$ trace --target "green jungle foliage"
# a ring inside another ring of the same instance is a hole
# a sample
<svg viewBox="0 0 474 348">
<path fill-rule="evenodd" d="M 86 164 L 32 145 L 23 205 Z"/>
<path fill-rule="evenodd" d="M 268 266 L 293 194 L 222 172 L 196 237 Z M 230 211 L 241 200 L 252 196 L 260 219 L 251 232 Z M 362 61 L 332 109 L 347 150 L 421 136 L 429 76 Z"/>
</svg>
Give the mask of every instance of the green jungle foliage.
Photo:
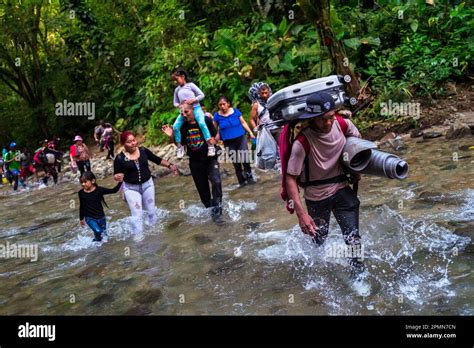
<svg viewBox="0 0 474 348">
<path fill-rule="evenodd" d="M 334 73 L 327 48 L 321 44 L 316 30 L 296 3 L 273 1 L 272 6 L 260 8 L 256 2 L 248 0 L 224 2 L 215 0 L 120 1 L 66 0 L 57 1 L 23 0 L 0 0 L 0 145 L 14 140 L 21 145 L 34 147 L 43 138 L 58 135 L 68 141 L 77 133 L 91 137 L 93 127 L 100 118 L 112 122 L 118 130 L 143 128 L 147 130 L 147 142 L 152 143 L 162 142 L 161 125 L 172 123 L 178 114 L 172 103 L 175 85 L 169 74 L 178 65 L 184 67 L 206 96 L 203 102 L 209 112 L 216 112 L 218 95 L 224 94 L 248 117 L 250 106 L 246 91 L 254 81 L 267 81 L 275 91 L 288 85 Z M 359 117 L 366 122 L 381 119 L 379 102 L 390 99 L 400 101 L 416 98 L 443 98 L 447 81 L 472 81 L 474 56 L 474 12 L 471 1 L 436 1 L 433 7 L 421 0 L 391 1 L 330 1 L 331 25 L 337 39 L 343 43 L 350 67 L 360 77 L 362 85 L 368 82 L 376 98 L 376 102 Z M 90 102 L 95 104 L 95 118 L 56 116 L 56 103 L 65 101 Z"/>
</svg>

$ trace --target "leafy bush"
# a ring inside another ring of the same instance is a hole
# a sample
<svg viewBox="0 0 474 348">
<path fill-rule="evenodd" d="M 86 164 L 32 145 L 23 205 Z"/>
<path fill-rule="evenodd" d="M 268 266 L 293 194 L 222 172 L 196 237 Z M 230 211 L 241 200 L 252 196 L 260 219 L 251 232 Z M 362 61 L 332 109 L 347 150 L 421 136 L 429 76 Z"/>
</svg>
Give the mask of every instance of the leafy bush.
<svg viewBox="0 0 474 348">
<path fill-rule="evenodd" d="M 412 20 L 406 22 L 406 28 L 402 31 L 404 35 L 398 46 L 379 50 L 373 49 L 367 57 L 368 65 L 363 71 L 366 75 L 373 77 L 373 84 L 376 91 L 382 95 L 392 95 L 401 98 L 415 94 L 422 96 L 442 96 L 444 91 L 443 86 L 447 80 L 459 78 L 465 76 L 474 57 L 474 37 L 472 31 L 474 24 L 474 10 L 470 8 L 465 8 L 463 3 L 449 11 L 449 16 L 444 16 L 441 10 L 431 17 L 421 17 L 434 10 L 430 8 L 420 12 L 418 17 L 413 14 Z"/>
<path fill-rule="evenodd" d="M 163 143 L 168 141 L 168 137 L 163 133 L 161 129 L 163 125 L 168 125 L 172 126 L 178 115 L 178 111 L 173 112 L 158 113 L 158 112 L 153 113 L 150 119 L 147 124 L 146 143 L 149 144 L 154 144 Z"/>
</svg>

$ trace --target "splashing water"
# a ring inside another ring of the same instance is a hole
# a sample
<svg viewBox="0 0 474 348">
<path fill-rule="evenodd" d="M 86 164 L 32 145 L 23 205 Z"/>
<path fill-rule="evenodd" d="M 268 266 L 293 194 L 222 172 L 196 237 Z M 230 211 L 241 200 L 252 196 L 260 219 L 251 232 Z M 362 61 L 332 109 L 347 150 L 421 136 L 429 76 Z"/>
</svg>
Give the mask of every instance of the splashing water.
<svg viewBox="0 0 474 348">
<path fill-rule="evenodd" d="M 217 225 L 212 222 L 210 209 L 202 207 L 191 177 L 168 177 L 160 179 L 156 185 L 157 224 L 145 227 L 142 236 L 130 230 L 130 212 L 117 194 L 106 197 L 110 209 L 106 209 L 108 235 L 102 243 L 92 243 L 93 234 L 88 227 L 80 228 L 78 219 L 77 184 L 67 183 L 10 194 L 3 190 L 0 194 L 0 244 L 24 243 L 38 246 L 38 262 L 19 258 L 2 259 L 0 265 L 0 314 L 34 314 L 83 315 L 139 313 L 164 314 L 237 314 L 384 315 L 442 314 L 455 315 L 474 315 L 474 281 L 472 271 L 472 229 L 474 217 L 474 193 L 472 168 L 468 162 L 460 160 L 452 170 L 436 171 L 437 175 L 426 175 L 438 169 L 439 164 L 425 153 L 436 153 L 449 159 L 453 148 L 435 142 L 411 146 L 404 155 L 411 167 L 410 177 L 402 182 L 370 177 L 363 177 L 360 188 L 360 227 L 366 271 L 354 277 L 351 273 L 347 258 L 332 254 L 333 250 L 345 247 L 339 226 L 331 216 L 330 233 L 323 246 L 318 247 L 299 229 L 296 216 L 287 213 L 279 196 L 279 174 L 258 171 L 257 184 L 237 189 L 233 175 L 223 180 L 224 200 L 223 213 L 225 224 Z M 81 299 L 73 307 L 65 301 L 72 294 L 78 294 Z M 113 187 L 111 178 L 100 181 L 102 186 Z M 181 294 L 186 295 L 186 305 L 177 305 Z"/>
</svg>

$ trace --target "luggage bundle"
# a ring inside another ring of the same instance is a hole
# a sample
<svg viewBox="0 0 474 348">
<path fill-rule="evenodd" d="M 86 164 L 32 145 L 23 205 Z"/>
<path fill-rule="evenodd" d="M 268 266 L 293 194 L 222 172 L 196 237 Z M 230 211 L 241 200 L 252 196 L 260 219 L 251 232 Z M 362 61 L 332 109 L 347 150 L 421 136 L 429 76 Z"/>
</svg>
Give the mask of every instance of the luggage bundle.
<svg viewBox="0 0 474 348">
<path fill-rule="evenodd" d="M 343 77 L 339 75 L 331 75 L 331 76 L 310 80 L 286 87 L 273 94 L 269 99 L 267 103 L 267 107 L 270 113 L 272 120 L 276 121 L 281 120 L 292 121 L 305 112 L 306 103 L 306 99 L 310 94 L 323 91 L 332 95 L 334 99 L 336 106 L 340 106 L 348 102 L 352 105 L 355 105 L 357 101 L 354 97 L 349 98 L 345 92 L 345 85 L 351 82 L 351 78 L 348 74 Z"/>
<path fill-rule="evenodd" d="M 278 152 L 277 144 L 270 133 L 269 128 L 276 125 L 280 126 L 289 123 L 305 112 L 306 104 L 306 98 L 313 93 L 323 91 L 330 94 L 334 98 L 335 104 L 338 107 L 346 103 L 354 105 L 358 102 L 354 97 L 349 98 L 345 92 L 345 85 L 351 82 L 351 78 L 348 74 L 343 77 L 339 75 L 331 75 L 331 76 L 315 79 L 289 86 L 278 91 L 271 96 L 268 100 L 266 106 L 270 113 L 270 116 L 273 122 L 267 123 L 259 132 L 257 137 L 256 154 L 256 168 L 264 170 L 273 168 L 277 162 Z"/>
</svg>

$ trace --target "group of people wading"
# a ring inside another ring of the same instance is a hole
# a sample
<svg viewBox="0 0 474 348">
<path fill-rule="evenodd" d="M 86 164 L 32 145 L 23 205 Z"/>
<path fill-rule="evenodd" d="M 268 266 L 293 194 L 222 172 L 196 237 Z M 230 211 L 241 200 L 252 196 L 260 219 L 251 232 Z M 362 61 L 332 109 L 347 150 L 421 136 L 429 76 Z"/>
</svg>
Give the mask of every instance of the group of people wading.
<svg viewBox="0 0 474 348">
<path fill-rule="evenodd" d="M 213 116 L 204 112 L 201 103 L 205 96 L 198 86 L 191 82 L 183 69 L 177 68 L 170 74 L 177 85 L 174 94 L 174 106 L 179 109 L 179 115 L 173 126 L 165 125 L 161 129 L 177 147 L 177 158 L 181 159 L 187 153 L 192 177 L 202 203 L 206 208 L 210 208 L 213 221 L 218 224 L 224 223 L 222 216 L 222 185 L 218 156 L 221 152 L 218 143 L 222 141 L 227 152 L 239 153 L 232 161 L 240 188 L 255 183 L 248 156 L 246 160 L 241 154 L 249 150 L 246 134 L 253 140 L 259 127 L 267 126 L 279 146 L 282 174 L 281 196 L 287 201 L 288 211 L 296 213 L 302 232 L 310 236 L 316 245 L 322 245 L 328 234 L 331 211 L 341 228 L 345 243 L 350 246 L 360 245 L 359 222 L 359 201 L 355 192 L 350 188 L 348 179 L 339 160 L 343 150 L 346 135 L 360 137 L 359 131 L 349 119 L 343 118 L 331 95 L 324 92 L 317 92 L 307 97 L 305 113 L 300 116 L 296 125 L 282 127 L 273 126 L 265 103 L 271 95 L 271 87 L 264 83 L 254 84 L 248 93 L 252 102 L 249 126 L 238 109 L 232 106 L 230 101 L 225 95 L 218 98 L 218 110 Z M 118 183 L 114 188 L 109 189 L 98 186 L 95 177 L 86 163 L 76 162 L 80 170 L 86 168 L 80 179 L 83 189 L 79 192 L 81 225 L 86 224 L 94 231 L 94 241 L 100 241 L 106 232 L 106 223 L 102 204 L 105 195 L 115 193 L 121 189 L 131 213 L 131 225 L 135 233 L 143 233 L 143 214 L 147 224 L 153 225 L 157 219 L 155 204 L 155 189 L 149 165 L 149 161 L 169 169 L 176 175 L 180 174 L 176 165 L 155 155 L 145 147 L 138 146 L 135 134 L 125 130 L 120 136 L 120 142 L 124 149 L 114 158 L 114 178 Z M 355 257 L 349 260 L 354 268 L 363 269 L 363 264 Z M 300 198 L 298 186 L 304 187 L 305 209 Z M 356 175 L 351 179 L 356 183 L 361 177 Z M 80 148 L 83 140 L 76 138 Z"/>
</svg>

